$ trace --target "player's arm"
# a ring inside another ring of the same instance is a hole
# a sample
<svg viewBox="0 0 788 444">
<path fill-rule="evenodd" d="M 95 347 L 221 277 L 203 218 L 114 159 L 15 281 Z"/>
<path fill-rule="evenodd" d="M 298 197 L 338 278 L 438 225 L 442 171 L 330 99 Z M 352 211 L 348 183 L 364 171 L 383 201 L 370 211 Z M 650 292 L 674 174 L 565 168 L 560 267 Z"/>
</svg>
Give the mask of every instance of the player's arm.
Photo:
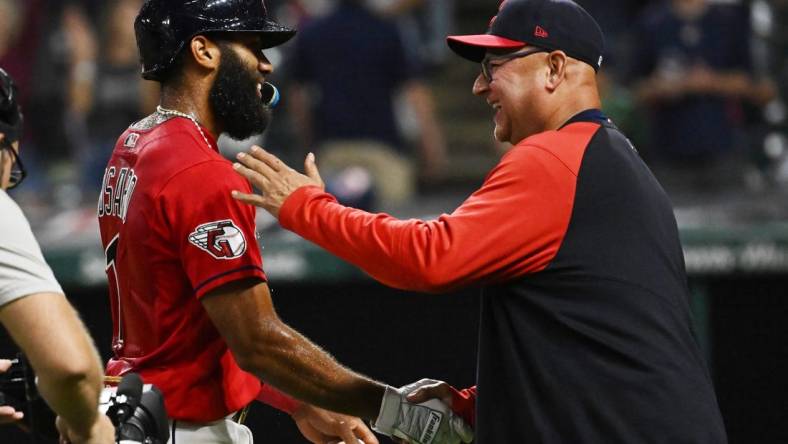
<svg viewBox="0 0 788 444">
<path fill-rule="evenodd" d="M 73 442 L 112 442 L 114 430 L 106 417 L 99 415 L 97 408 L 99 395 L 102 387 L 102 369 L 95 347 L 80 319 L 62 294 L 52 293 L 38 293 L 23 297 L 0 307 L 0 321 L 5 326 L 16 343 L 26 354 L 38 378 L 38 388 L 42 396 L 68 427 Z"/>
<path fill-rule="evenodd" d="M 313 409 L 311 405 L 371 420 L 375 430 L 388 436 L 412 437 L 421 436 L 428 431 L 435 434 L 435 443 L 471 442 L 473 431 L 444 405 L 416 405 L 406 401 L 404 391 L 380 384 L 343 367 L 327 353 L 281 321 L 274 311 L 267 284 L 255 279 L 242 279 L 220 286 L 203 296 L 203 305 L 219 331 L 225 338 L 238 363 L 243 369 L 256 375 L 262 380 L 307 403 L 302 406 L 313 411 L 295 412 L 293 417 L 304 435 L 313 442 L 332 442 L 337 434 L 345 442 L 355 442 L 355 437 L 363 439 L 365 443 L 373 444 L 378 441 L 362 424 L 355 424 L 355 418 L 341 419 L 334 414 Z M 436 409 L 444 419 L 436 422 L 433 417 Z M 337 424 L 343 433 L 336 434 Z"/>
<path fill-rule="evenodd" d="M 509 280 L 543 269 L 556 256 L 571 217 L 577 172 L 548 151 L 536 146 L 520 146 L 510 150 L 477 191 L 452 213 L 431 221 L 397 219 L 385 214 L 374 214 L 341 205 L 329 194 L 325 193 L 312 154 L 305 161 L 306 175 L 299 174 L 270 153 L 255 147 L 248 153 L 240 153 L 235 170 L 262 190 L 262 194 L 233 193 L 234 198 L 266 209 L 279 219 L 281 225 L 362 269 L 380 282 L 396 288 L 432 292 L 445 291 L 466 285 Z M 593 132 L 585 130 L 578 138 L 580 147 L 590 138 Z"/>
<path fill-rule="evenodd" d="M 228 283 L 209 292 L 201 300 L 209 316 L 226 341 L 241 368 L 257 376 L 262 380 L 301 400 L 330 410 L 370 419 L 377 417 L 385 390 L 385 386 L 345 368 L 326 352 L 280 320 L 274 310 L 267 284 L 256 279 L 246 279 Z"/>
</svg>

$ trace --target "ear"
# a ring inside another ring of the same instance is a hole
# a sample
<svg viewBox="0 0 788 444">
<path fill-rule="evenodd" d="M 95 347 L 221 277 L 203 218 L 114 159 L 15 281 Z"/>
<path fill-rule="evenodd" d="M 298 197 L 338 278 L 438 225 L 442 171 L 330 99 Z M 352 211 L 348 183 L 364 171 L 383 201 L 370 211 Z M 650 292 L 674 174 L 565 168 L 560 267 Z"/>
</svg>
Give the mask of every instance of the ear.
<svg viewBox="0 0 788 444">
<path fill-rule="evenodd" d="M 205 36 L 201 35 L 197 35 L 190 40 L 188 49 L 190 50 L 193 60 L 200 66 L 210 70 L 218 69 L 221 57 L 221 51 L 217 44 Z"/>
<path fill-rule="evenodd" d="M 550 53 L 547 58 L 547 63 L 548 67 L 547 76 L 546 87 L 550 92 L 554 92 L 566 77 L 567 66 L 569 62 L 567 55 L 562 51 L 558 50 Z"/>
</svg>

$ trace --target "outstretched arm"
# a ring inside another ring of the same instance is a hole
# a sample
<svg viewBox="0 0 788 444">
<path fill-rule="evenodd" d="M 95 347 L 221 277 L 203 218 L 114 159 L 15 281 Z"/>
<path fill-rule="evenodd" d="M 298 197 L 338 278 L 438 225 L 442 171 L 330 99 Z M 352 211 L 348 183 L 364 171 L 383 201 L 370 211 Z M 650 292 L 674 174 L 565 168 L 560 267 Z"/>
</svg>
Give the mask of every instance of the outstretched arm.
<svg viewBox="0 0 788 444">
<path fill-rule="evenodd" d="M 267 284 L 258 280 L 247 279 L 228 283 L 203 296 L 202 302 L 209 316 L 226 341 L 241 368 L 257 376 L 263 381 L 301 400 L 330 410 L 366 418 L 376 418 L 385 389 L 384 385 L 345 368 L 326 352 L 280 320 L 274 310 Z"/>
<path fill-rule="evenodd" d="M 558 251 L 569 222 L 573 205 L 577 167 L 583 151 L 575 149 L 559 158 L 552 152 L 539 146 L 517 146 L 508 152 L 488 176 L 481 188 L 475 192 L 457 209 L 434 220 L 399 220 L 386 214 L 373 214 L 340 205 L 332 195 L 324 193 L 313 155 L 307 156 L 304 176 L 260 148 L 242 154 L 234 169 L 263 191 L 261 195 L 233 192 L 233 198 L 264 208 L 279 218 L 281 225 L 360 268 L 382 283 L 397 288 L 430 292 L 439 292 L 470 285 L 511 280 L 542 269 L 548 265 Z M 576 124 L 569 135 L 577 140 L 576 146 L 585 146 L 599 125 Z"/>
<path fill-rule="evenodd" d="M 324 443 L 327 436 L 356 444 L 354 438 L 362 438 L 366 444 L 376 444 L 376 440 L 365 426 L 354 418 L 346 418 L 311 406 L 310 404 L 334 411 L 372 420 L 375 430 L 389 436 L 411 437 L 430 434 L 435 436 L 434 444 L 456 444 L 470 441 L 473 433 L 443 404 L 416 405 L 405 400 L 405 392 L 379 383 L 343 367 L 325 351 L 279 320 L 273 308 L 267 284 L 255 279 L 242 279 L 221 286 L 203 296 L 202 303 L 216 327 L 223 336 L 239 364 L 243 369 L 256 375 L 262 380 L 309 404 L 302 404 L 292 414 L 304 436 L 313 442 Z M 440 420 L 434 421 L 435 411 Z"/>
</svg>

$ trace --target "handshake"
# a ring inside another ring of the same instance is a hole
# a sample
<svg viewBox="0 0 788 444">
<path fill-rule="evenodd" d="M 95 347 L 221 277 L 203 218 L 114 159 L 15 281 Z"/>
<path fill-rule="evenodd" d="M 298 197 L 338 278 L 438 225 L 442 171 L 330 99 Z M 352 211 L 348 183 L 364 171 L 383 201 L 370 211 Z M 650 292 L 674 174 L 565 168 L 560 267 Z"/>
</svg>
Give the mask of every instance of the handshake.
<svg viewBox="0 0 788 444">
<path fill-rule="evenodd" d="M 423 402 L 409 401 L 407 396 L 426 386 L 437 387 L 440 381 L 429 379 L 423 379 L 414 383 L 398 388 L 387 386 L 381 405 L 380 412 L 376 420 L 372 424 L 372 429 L 382 434 L 399 439 L 406 443 L 425 444 L 450 444 L 469 443 L 474 439 L 473 430 L 458 416 L 451 409 L 448 405 L 439 399 L 429 399 Z"/>
</svg>

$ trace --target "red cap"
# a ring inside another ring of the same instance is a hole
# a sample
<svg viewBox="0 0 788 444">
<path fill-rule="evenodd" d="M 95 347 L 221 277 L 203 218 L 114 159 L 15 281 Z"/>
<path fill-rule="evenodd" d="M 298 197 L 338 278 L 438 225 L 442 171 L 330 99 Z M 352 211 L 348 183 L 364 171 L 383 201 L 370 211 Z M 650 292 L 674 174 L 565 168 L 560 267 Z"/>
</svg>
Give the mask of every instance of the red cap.
<svg viewBox="0 0 788 444">
<path fill-rule="evenodd" d="M 478 34 L 476 35 L 466 35 L 448 36 L 447 41 L 450 48 L 464 57 L 473 61 L 479 62 L 483 59 L 488 48 L 513 49 L 520 48 L 527 45 L 526 43 L 490 34 Z"/>
</svg>

